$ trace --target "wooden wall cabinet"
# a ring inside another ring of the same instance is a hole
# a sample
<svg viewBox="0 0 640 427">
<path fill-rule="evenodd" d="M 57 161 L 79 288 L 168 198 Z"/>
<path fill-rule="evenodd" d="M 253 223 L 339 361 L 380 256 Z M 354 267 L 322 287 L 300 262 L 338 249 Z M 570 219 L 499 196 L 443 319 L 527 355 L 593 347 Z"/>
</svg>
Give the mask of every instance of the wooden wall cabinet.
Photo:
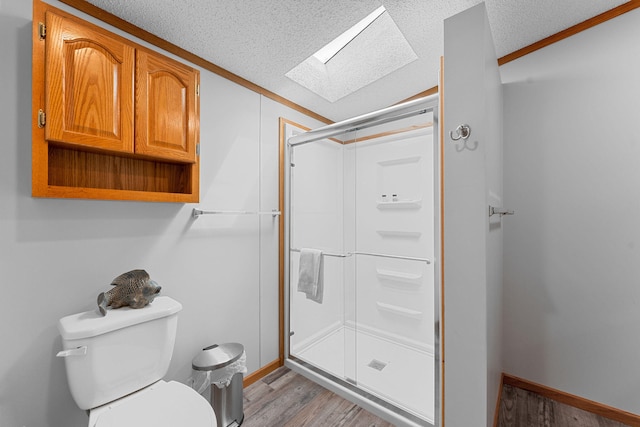
<svg viewBox="0 0 640 427">
<path fill-rule="evenodd" d="M 135 153 L 187 162 L 196 162 L 196 152 L 197 130 L 199 125 L 197 112 L 198 84 L 198 76 L 197 71 L 176 61 L 161 57 L 152 52 L 139 49 L 136 55 L 136 112 Z"/>
<path fill-rule="evenodd" d="M 32 195 L 36 197 L 59 197 L 182 202 L 197 202 L 199 198 L 199 157 L 197 153 L 199 134 L 199 72 L 193 68 L 138 45 L 128 40 L 36 0 L 34 4 L 33 43 L 33 78 Z"/>
</svg>

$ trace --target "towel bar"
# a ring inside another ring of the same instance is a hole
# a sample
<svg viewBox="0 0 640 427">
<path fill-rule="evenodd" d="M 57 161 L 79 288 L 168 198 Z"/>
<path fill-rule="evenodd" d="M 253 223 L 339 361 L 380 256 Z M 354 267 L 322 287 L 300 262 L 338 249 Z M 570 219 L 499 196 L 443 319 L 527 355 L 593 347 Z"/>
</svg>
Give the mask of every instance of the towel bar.
<svg viewBox="0 0 640 427">
<path fill-rule="evenodd" d="M 203 210 L 194 208 L 191 215 L 195 218 L 202 215 L 216 214 L 221 215 L 271 215 L 274 217 L 281 215 L 281 212 L 277 210 L 267 211 L 245 211 L 237 210 L 239 211 L 229 210 Z"/>
<path fill-rule="evenodd" d="M 341 254 L 323 251 L 323 255 L 334 257 L 339 257 L 343 258 L 352 256 L 353 255 L 358 255 L 373 256 L 387 258 L 418 261 L 425 262 L 430 265 L 432 261 L 426 258 L 405 256 L 386 254 L 356 251 L 352 252 L 348 252 L 345 254 Z M 300 249 L 296 248 L 289 249 L 294 252 L 300 252 Z"/>
</svg>

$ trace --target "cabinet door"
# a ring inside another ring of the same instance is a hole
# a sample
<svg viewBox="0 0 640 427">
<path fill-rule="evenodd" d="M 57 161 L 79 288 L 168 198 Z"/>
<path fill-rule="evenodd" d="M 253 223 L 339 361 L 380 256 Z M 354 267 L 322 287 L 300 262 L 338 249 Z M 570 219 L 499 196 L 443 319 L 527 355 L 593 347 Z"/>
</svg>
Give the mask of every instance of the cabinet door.
<svg viewBox="0 0 640 427">
<path fill-rule="evenodd" d="M 155 53 L 139 49 L 136 58 L 136 139 L 135 152 L 154 157 L 192 163 L 196 163 L 196 145 L 199 132 L 198 103 L 196 91 L 199 75 L 197 70 Z"/>
<path fill-rule="evenodd" d="M 133 120 L 133 94 L 135 49 L 123 40 L 94 26 L 47 12 L 46 61 L 46 108 L 47 122 L 44 133 L 47 140 L 117 151 L 133 152 L 134 125 Z"/>
</svg>

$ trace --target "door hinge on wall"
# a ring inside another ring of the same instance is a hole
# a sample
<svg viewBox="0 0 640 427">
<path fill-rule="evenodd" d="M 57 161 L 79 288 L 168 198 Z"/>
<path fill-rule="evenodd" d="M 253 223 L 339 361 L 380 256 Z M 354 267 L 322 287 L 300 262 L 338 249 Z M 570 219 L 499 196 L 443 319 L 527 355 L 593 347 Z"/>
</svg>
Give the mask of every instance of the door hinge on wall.
<svg viewBox="0 0 640 427">
<path fill-rule="evenodd" d="M 43 40 L 46 38 L 46 26 L 44 23 L 40 22 L 39 21 L 38 28 L 39 37 L 42 41 Z"/>
<path fill-rule="evenodd" d="M 46 116 L 45 112 L 41 109 L 38 111 L 37 122 L 39 128 L 43 128 L 46 124 Z"/>
<path fill-rule="evenodd" d="M 200 156 L 200 143 L 197 143 L 196 146 L 196 155 L 199 156 Z"/>
<path fill-rule="evenodd" d="M 196 96 L 198 96 L 199 98 L 200 94 L 200 84 L 197 84 L 196 87 Z"/>
</svg>

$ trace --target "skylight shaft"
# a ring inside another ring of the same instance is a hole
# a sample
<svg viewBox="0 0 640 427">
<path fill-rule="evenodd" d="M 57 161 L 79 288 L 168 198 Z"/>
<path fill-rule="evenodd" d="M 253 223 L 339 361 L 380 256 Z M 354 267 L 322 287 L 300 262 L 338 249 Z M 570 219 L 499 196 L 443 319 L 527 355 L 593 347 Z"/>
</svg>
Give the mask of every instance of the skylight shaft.
<svg viewBox="0 0 640 427">
<path fill-rule="evenodd" d="M 386 11 L 385 6 L 381 6 L 366 17 L 332 41 L 316 52 L 313 56 L 320 61 L 325 64 L 334 56 L 380 16 Z"/>
</svg>

